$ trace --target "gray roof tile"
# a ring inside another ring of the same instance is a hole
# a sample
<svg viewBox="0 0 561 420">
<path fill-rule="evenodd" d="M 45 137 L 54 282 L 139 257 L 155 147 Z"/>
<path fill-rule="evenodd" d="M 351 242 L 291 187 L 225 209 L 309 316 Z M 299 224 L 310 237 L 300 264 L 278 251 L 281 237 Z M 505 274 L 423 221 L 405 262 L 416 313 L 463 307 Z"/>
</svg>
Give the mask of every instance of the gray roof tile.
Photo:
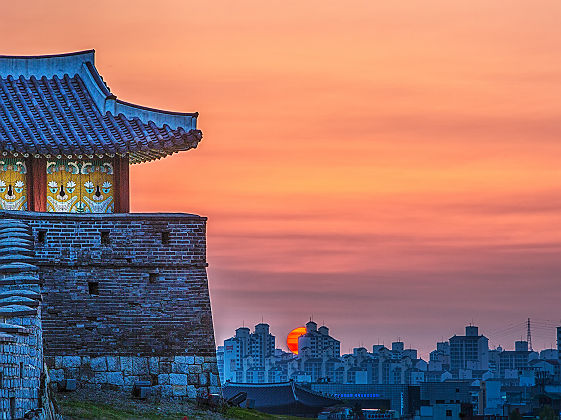
<svg viewBox="0 0 561 420">
<path fill-rule="evenodd" d="M 203 135 L 196 127 L 197 113 L 176 113 L 143 107 L 118 100 L 108 89 L 95 68 L 93 50 L 75 53 L 50 56 L 19 57 L 15 56 L 0 56 L 0 152 L 52 157 L 80 157 L 128 155 L 132 164 L 161 158 L 173 153 L 197 147 Z"/>
</svg>

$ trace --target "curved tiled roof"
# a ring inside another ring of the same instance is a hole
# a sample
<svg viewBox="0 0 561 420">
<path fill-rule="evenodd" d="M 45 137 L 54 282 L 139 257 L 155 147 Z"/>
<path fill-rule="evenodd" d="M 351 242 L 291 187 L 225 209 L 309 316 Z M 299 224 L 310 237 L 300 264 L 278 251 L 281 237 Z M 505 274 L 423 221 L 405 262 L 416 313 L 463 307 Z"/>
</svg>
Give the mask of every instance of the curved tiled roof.
<svg viewBox="0 0 561 420">
<path fill-rule="evenodd" d="M 0 152 L 13 154 L 18 153 L 36 156 L 59 157 L 129 156 L 132 164 L 161 158 L 173 153 L 196 147 L 203 135 L 196 127 L 197 113 L 178 113 L 147 108 L 118 100 L 109 90 L 94 66 L 94 51 L 90 50 L 76 53 L 48 56 L 21 57 L 17 56 L 0 56 Z"/>
</svg>

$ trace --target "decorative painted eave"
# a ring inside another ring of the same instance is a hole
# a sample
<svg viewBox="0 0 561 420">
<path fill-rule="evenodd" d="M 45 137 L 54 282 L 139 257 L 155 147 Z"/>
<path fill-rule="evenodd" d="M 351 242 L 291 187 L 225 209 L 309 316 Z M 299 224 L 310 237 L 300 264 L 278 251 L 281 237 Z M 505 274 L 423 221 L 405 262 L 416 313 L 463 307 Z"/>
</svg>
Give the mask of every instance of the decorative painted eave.
<svg viewBox="0 0 561 420">
<path fill-rule="evenodd" d="M 158 159 L 177 152 L 196 148 L 202 137 L 202 132 L 196 128 L 198 113 L 184 113 L 159 110 L 129 103 L 118 99 L 109 89 L 96 69 L 94 49 L 75 53 L 41 56 L 0 56 L 0 151 L 3 155 L 57 158 L 83 158 L 129 156 L 131 164 Z"/>
</svg>

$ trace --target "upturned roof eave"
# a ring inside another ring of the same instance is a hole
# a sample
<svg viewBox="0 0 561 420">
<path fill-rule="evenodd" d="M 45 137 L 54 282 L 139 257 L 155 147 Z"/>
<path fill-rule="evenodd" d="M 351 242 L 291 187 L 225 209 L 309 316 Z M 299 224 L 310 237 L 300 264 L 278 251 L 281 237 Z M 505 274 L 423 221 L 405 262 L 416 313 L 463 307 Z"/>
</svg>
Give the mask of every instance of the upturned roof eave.
<svg viewBox="0 0 561 420">
<path fill-rule="evenodd" d="M 164 158 L 180 152 L 187 151 L 191 149 L 197 148 L 198 144 L 202 138 L 202 133 L 198 130 L 190 130 L 189 135 L 191 139 L 189 144 L 171 149 L 151 149 L 126 152 L 83 154 L 61 154 L 39 153 L 31 153 L 27 151 L 6 148 L 0 141 L 0 155 L 4 157 L 10 156 L 15 157 L 21 156 L 25 158 L 33 157 L 35 158 L 58 159 L 90 159 L 101 158 L 129 157 L 129 164 L 135 164 L 144 163 Z"/>
<path fill-rule="evenodd" d="M 129 156 L 131 163 L 140 163 L 162 158 L 178 152 L 196 148 L 202 137 L 202 133 L 197 128 L 198 112 L 177 112 L 148 107 L 120 100 L 112 93 L 95 67 L 95 49 L 67 53 L 32 56 L 20 56 L 0 55 L 0 78 L 18 77 L 42 79 L 43 77 L 50 78 L 78 77 L 94 105 L 102 116 L 110 114 L 115 118 L 139 123 L 152 127 L 152 130 L 144 131 L 144 136 L 140 136 L 131 143 L 116 147 L 109 153 L 101 149 L 89 154 L 76 152 L 69 150 L 62 154 L 44 152 L 39 154 L 34 148 L 23 148 L 8 138 L 0 138 L 0 153 L 4 154 L 53 158 Z M 157 128 L 174 132 L 171 138 L 162 139 L 158 134 Z M 158 138 L 154 138 L 153 130 Z"/>
</svg>

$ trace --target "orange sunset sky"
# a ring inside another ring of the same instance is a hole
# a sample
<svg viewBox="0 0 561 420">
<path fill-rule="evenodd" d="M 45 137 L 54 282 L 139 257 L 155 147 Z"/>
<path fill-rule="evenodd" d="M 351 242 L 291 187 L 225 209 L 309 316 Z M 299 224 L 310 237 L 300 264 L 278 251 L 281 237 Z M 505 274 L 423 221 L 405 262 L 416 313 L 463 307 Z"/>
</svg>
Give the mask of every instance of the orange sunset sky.
<svg viewBox="0 0 561 420">
<path fill-rule="evenodd" d="M 502 330 L 527 319 L 560 321 L 561 286 L 561 13 L 561 1 L 476 0 L 370 1 L 143 1 L 3 1 L 0 22 L 0 54 L 48 54 L 95 48 L 97 68 L 118 98 L 148 106 L 180 111 L 199 111 L 204 138 L 199 148 L 153 163 L 137 165 L 131 169 L 133 211 L 184 211 L 208 216 L 209 282 L 218 344 L 239 326 L 268 321 L 281 347 L 288 332 L 313 317 L 319 323 L 325 321 L 345 352 L 354 347 L 392 341 L 399 337 L 426 356 L 438 340 L 447 339 L 472 321 L 490 338 L 490 345 L 512 348 L 514 340 L 526 335 L 524 327 Z M 535 326 L 534 348 L 551 347 L 554 342 L 554 330 Z"/>
</svg>

